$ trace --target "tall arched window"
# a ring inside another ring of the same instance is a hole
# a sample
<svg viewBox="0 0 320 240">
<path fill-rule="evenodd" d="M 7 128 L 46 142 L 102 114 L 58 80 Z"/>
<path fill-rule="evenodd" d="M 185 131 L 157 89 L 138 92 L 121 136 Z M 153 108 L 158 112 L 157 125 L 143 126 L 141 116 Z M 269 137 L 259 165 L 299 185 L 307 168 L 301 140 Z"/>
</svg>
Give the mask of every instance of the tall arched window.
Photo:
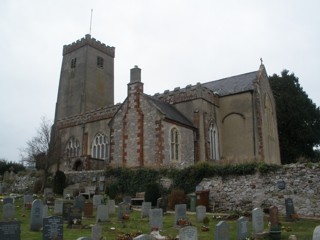
<svg viewBox="0 0 320 240">
<path fill-rule="evenodd" d="M 106 135 L 102 133 L 98 133 L 95 137 L 92 143 L 91 154 L 93 158 L 101 159 L 105 159 L 104 160 L 108 158 L 108 140 Z"/>
<path fill-rule="evenodd" d="M 65 149 L 65 153 L 67 158 L 75 157 L 79 157 L 80 155 L 80 144 L 78 140 L 73 137 L 71 137 L 67 143 Z"/>
<path fill-rule="evenodd" d="M 180 138 L 178 130 L 176 127 L 173 127 L 170 132 L 170 156 L 171 160 L 173 160 L 178 161 L 180 158 Z"/>
<path fill-rule="evenodd" d="M 214 160 L 219 160 L 218 142 L 218 134 L 216 125 L 212 123 L 209 128 L 209 138 L 210 154 L 210 158 Z"/>
</svg>

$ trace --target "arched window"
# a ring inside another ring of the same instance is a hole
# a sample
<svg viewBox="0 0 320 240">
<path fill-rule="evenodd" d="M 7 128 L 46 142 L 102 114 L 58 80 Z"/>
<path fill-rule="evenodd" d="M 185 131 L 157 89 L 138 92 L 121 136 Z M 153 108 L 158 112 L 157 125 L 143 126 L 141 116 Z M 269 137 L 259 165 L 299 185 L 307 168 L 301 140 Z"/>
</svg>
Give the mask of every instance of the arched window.
<svg viewBox="0 0 320 240">
<path fill-rule="evenodd" d="M 95 137 L 92 143 L 91 154 L 93 158 L 101 159 L 105 159 L 104 160 L 108 158 L 108 140 L 106 135 L 102 133 L 98 133 Z"/>
<path fill-rule="evenodd" d="M 67 143 L 65 149 L 65 154 L 67 158 L 75 157 L 79 157 L 80 155 L 80 144 L 78 140 L 73 137 L 71 137 Z"/>
<path fill-rule="evenodd" d="M 219 160 L 218 142 L 218 134 L 216 125 L 212 123 L 209 128 L 209 134 L 210 158 L 213 160 Z"/>
<path fill-rule="evenodd" d="M 178 161 L 180 158 L 180 138 L 178 130 L 176 127 L 173 127 L 170 132 L 170 156 L 171 160 Z"/>
</svg>

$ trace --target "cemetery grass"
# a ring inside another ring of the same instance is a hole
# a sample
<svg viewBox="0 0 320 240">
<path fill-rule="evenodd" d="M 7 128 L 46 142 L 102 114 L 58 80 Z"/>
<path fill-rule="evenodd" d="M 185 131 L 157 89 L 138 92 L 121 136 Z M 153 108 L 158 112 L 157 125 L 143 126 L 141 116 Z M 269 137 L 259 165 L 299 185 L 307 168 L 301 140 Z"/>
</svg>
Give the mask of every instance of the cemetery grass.
<svg viewBox="0 0 320 240">
<path fill-rule="evenodd" d="M 141 218 L 141 212 L 134 209 L 130 215 L 130 219 L 122 222 L 118 221 L 117 216 L 117 210 L 116 214 L 109 216 L 110 221 L 104 223 L 100 223 L 103 228 L 102 233 L 105 240 L 114 240 L 126 234 L 136 235 L 140 233 L 150 233 L 149 222 L 148 218 Z M 284 218 L 280 217 L 280 221 L 283 227 L 281 239 L 288 239 L 289 236 L 293 234 L 297 236 L 297 238 L 302 240 L 307 239 L 312 239 L 313 230 L 318 225 L 320 225 L 320 220 L 301 219 L 300 221 L 286 222 Z M 42 239 L 42 231 L 36 232 L 30 231 L 30 214 L 31 210 L 25 210 L 21 199 L 17 199 L 15 205 L 15 217 L 21 224 L 21 239 L 26 240 L 37 240 Z M 67 222 L 64 223 L 64 231 L 63 235 L 65 240 L 75 240 L 80 237 L 91 237 L 91 228 L 96 222 L 95 216 L 92 218 L 83 218 L 82 223 L 83 229 L 75 229 L 67 228 Z M 203 233 L 201 230 L 202 222 L 197 222 L 195 214 L 188 214 L 188 218 L 192 225 L 197 227 L 198 235 L 198 240 L 203 240 L 214 239 L 214 233 L 215 225 L 221 220 L 216 213 L 214 219 L 211 213 L 207 214 L 210 220 L 209 225 L 209 231 Z M 162 235 L 173 238 L 178 235 L 179 231 L 178 229 L 173 227 L 174 223 L 174 212 L 171 212 L 164 215 L 163 220 L 163 231 L 159 232 Z M 230 225 L 231 239 L 236 239 L 236 219 L 226 220 Z M 265 229 L 268 229 L 268 220 L 266 215 L 265 222 Z M 49 208 L 49 215 L 52 215 L 53 209 Z M 252 224 L 250 220 L 250 233 Z M 2 219 L 2 213 L 1 211 L 0 219 Z M 93 216 L 97 213 L 94 211 Z"/>
</svg>

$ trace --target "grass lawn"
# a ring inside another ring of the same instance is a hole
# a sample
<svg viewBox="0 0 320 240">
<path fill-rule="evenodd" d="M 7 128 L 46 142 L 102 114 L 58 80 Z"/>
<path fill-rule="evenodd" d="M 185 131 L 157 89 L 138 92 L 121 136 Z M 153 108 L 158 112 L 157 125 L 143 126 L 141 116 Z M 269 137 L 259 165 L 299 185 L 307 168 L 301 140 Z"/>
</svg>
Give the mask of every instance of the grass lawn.
<svg viewBox="0 0 320 240">
<path fill-rule="evenodd" d="M 118 222 L 116 214 L 110 216 L 110 221 L 106 223 L 100 223 L 103 228 L 103 235 L 104 239 L 111 240 L 119 239 L 123 240 L 132 239 L 123 237 L 126 234 L 148 233 L 150 232 L 148 219 L 146 218 L 141 219 L 140 215 L 140 211 L 133 210 L 130 216 L 130 219 L 123 222 Z M 299 221 L 291 222 L 287 222 L 280 216 L 280 221 L 283 227 L 281 239 L 287 239 L 291 235 L 296 235 L 299 240 L 308 240 L 312 239 L 313 230 L 318 225 L 320 225 L 320 220 L 316 220 L 300 219 Z M 22 205 L 22 200 L 18 199 L 15 203 L 15 214 L 16 218 L 21 224 L 21 239 L 26 240 L 37 240 L 42 239 L 42 232 L 30 232 L 30 210 L 25 210 Z M 67 223 L 64 224 L 64 240 L 74 240 L 80 237 L 91 237 L 91 228 L 95 223 L 96 218 L 84 218 L 82 221 L 83 229 L 73 229 L 67 228 Z M 192 214 L 188 214 L 189 221 L 198 229 L 199 240 L 214 240 L 214 232 L 215 226 L 220 220 L 213 217 L 212 213 L 207 214 L 210 220 L 209 225 L 209 231 L 203 233 L 201 230 L 202 223 L 196 221 L 196 215 L 191 213 Z M 161 235 L 169 236 L 173 238 L 178 235 L 179 230 L 173 227 L 174 223 L 174 212 L 170 212 L 164 215 L 163 220 L 163 231 L 160 232 Z M 231 239 L 236 239 L 236 221 L 227 221 L 230 225 Z M 265 222 L 265 230 L 267 228 L 268 219 L 266 215 Z M 51 215 L 54 209 L 49 209 L 49 215 Z M 2 211 L 0 211 L 0 219 L 2 219 Z M 250 221 L 250 233 L 252 225 Z"/>
</svg>

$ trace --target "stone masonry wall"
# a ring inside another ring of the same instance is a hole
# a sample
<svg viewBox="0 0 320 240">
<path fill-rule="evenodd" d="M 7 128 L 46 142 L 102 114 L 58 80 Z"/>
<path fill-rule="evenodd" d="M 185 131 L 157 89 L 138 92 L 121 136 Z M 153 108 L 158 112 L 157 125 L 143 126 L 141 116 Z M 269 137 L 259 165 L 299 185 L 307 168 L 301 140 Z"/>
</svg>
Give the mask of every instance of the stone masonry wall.
<svg viewBox="0 0 320 240">
<path fill-rule="evenodd" d="M 199 184 L 205 189 L 210 189 L 210 203 L 213 207 L 215 212 L 224 211 L 250 211 L 256 207 L 266 208 L 272 205 L 276 205 L 279 209 L 280 213 L 285 214 L 285 198 L 292 198 L 295 210 L 299 216 L 316 217 L 320 217 L 320 164 L 293 164 L 291 165 L 284 165 L 281 169 L 274 173 L 263 174 L 257 173 L 254 175 L 239 176 L 217 177 L 209 179 L 205 179 Z M 285 185 L 284 189 L 281 188 Z"/>
</svg>

